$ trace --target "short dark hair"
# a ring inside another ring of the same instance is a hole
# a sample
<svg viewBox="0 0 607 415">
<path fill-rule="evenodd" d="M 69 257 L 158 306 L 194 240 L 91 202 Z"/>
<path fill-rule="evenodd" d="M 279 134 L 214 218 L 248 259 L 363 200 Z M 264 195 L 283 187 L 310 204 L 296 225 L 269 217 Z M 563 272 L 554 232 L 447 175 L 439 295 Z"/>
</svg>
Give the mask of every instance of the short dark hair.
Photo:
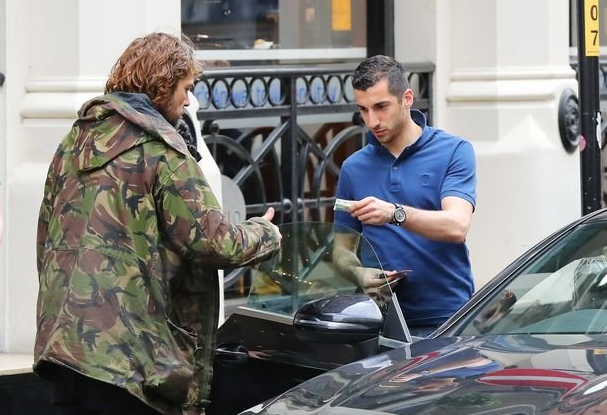
<svg viewBox="0 0 607 415">
<path fill-rule="evenodd" d="M 410 86 L 406 75 L 404 66 L 393 58 L 385 55 L 376 55 L 366 59 L 357 66 L 352 76 L 352 85 L 354 89 L 364 91 L 373 86 L 378 82 L 385 79 L 388 79 L 388 90 L 390 94 L 396 96 L 400 102 L 404 93 Z"/>
</svg>

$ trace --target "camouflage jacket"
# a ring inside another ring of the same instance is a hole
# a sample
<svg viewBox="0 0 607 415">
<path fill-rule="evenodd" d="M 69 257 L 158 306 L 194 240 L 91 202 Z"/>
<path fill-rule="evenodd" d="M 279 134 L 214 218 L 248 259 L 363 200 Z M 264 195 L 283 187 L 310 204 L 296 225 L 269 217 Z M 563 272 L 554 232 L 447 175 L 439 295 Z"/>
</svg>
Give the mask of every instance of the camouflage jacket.
<svg viewBox="0 0 607 415">
<path fill-rule="evenodd" d="M 96 98 L 84 104 L 72 129 L 59 146 L 49 168 L 39 219 L 37 241 L 37 261 L 39 277 L 34 371 L 45 378 L 46 361 L 63 365 L 87 376 L 122 387 L 152 407 L 166 414 L 203 414 L 209 387 L 218 318 L 219 287 L 216 269 L 233 267 L 268 258 L 278 249 L 279 242 L 273 227 L 264 219 L 254 218 L 237 225 L 228 223 L 202 172 L 179 134 L 153 107 L 148 97 L 141 94 L 114 93 Z"/>
</svg>

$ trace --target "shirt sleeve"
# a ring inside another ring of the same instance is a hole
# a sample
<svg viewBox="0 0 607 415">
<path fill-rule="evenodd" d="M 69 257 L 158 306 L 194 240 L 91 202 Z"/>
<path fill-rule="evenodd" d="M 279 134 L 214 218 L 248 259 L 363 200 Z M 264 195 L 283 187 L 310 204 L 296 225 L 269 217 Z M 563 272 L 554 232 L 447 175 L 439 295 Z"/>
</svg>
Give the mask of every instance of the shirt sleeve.
<svg viewBox="0 0 607 415">
<path fill-rule="evenodd" d="M 441 200 L 448 196 L 453 196 L 461 198 L 469 202 L 475 209 L 476 205 L 476 160 L 474 150 L 470 143 L 462 140 L 456 148 L 454 152 L 441 189 Z"/>
</svg>

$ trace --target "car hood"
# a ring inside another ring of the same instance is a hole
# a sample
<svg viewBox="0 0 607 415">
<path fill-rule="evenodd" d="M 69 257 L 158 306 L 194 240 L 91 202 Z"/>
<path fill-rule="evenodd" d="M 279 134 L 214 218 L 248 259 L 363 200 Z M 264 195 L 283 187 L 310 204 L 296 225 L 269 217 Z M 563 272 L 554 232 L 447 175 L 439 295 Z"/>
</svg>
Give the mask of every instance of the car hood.
<svg viewBox="0 0 607 415">
<path fill-rule="evenodd" d="M 607 407 L 607 336 L 565 335 L 499 335 L 464 339 L 460 338 L 441 338 L 425 340 L 338 368 L 305 382 L 273 400 L 250 410 L 246 414 L 319 415 L 440 414 L 563 414 L 582 408 Z"/>
</svg>

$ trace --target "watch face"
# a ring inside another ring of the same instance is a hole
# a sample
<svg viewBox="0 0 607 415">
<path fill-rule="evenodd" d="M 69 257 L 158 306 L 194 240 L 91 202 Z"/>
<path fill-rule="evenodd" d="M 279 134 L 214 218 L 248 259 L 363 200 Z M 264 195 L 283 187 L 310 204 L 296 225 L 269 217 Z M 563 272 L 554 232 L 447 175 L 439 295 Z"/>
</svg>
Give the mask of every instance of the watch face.
<svg viewBox="0 0 607 415">
<path fill-rule="evenodd" d="M 395 213 L 395 219 L 400 222 L 401 222 L 405 219 L 405 215 L 404 211 L 399 209 Z"/>
<path fill-rule="evenodd" d="M 404 209 L 401 207 L 400 207 L 396 209 L 394 213 L 394 220 L 399 223 L 402 223 L 405 219 L 406 215 Z"/>
</svg>

